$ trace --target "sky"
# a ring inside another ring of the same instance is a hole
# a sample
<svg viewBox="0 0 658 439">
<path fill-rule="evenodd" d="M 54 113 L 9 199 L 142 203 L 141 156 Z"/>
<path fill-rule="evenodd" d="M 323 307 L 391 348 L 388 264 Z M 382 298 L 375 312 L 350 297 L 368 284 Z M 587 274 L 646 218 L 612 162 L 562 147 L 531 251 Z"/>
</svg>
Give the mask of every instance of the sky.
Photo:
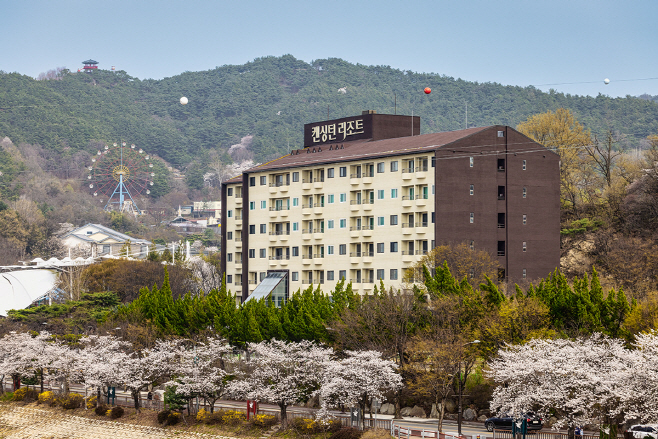
<svg viewBox="0 0 658 439">
<path fill-rule="evenodd" d="M 202 71 L 229 64 L 243 64 L 259 57 L 289 54 L 306 62 L 332 57 L 367 65 L 385 65 L 404 70 L 439 74 L 471 81 L 527 86 L 573 94 L 619 96 L 647 94 L 658 95 L 658 0 L 613 1 L 607 0 L 378 0 L 273 1 L 175 0 L 0 0 L 0 70 L 34 76 L 56 67 L 80 68 L 83 61 L 91 58 L 99 62 L 99 68 L 108 69 L 112 66 L 140 79 L 170 77 L 186 71 Z"/>
</svg>

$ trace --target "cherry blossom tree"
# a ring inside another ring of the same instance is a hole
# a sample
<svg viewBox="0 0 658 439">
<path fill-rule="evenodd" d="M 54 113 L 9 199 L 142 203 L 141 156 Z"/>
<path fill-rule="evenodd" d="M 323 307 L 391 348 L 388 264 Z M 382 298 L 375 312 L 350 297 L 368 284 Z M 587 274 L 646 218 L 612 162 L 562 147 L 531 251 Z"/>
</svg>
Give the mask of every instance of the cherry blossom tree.
<svg viewBox="0 0 658 439">
<path fill-rule="evenodd" d="M 243 365 L 245 374 L 243 378 L 233 381 L 229 387 L 231 391 L 240 396 L 252 399 L 273 403 L 279 405 L 281 421 L 284 429 L 287 425 L 286 410 L 289 405 L 305 401 L 319 390 L 322 380 L 322 371 L 331 364 L 330 357 L 333 351 L 329 348 L 323 348 L 309 341 L 291 342 L 273 340 L 247 346 L 249 358 Z"/>
<path fill-rule="evenodd" d="M 364 415 L 366 406 L 371 402 L 373 398 L 383 400 L 385 392 L 402 388 L 402 379 L 396 370 L 397 366 L 394 362 L 383 358 L 381 352 L 369 350 L 367 351 L 345 351 L 346 357 L 342 359 L 329 362 L 325 368 L 320 395 L 324 405 L 351 405 L 358 404 L 361 416 L 361 429 L 364 425 Z"/>
<path fill-rule="evenodd" d="M 232 380 L 236 377 L 237 371 L 235 367 L 235 361 L 231 359 L 232 347 L 222 338 L 209 337 L 204 343 L 195 343 L 194 349 L 181 350 L 180 360 L 176 366 L 176 378 L 167 384 L 174 386 L 177 394 L 189 397 L 200 397 L 210 402 L 210 412 L 214 412 L 215 402 L 227 394 Z"/>
<path fill-rule="evenodd" d="M 574 340 L 548 340 L 534 339 L 523 345 L 515 346 L 508 345 L 499 351 L 498 357 L 490 362 L 488 375 L 499 384 L 492 395 L 491 410 L 500 413 L 508 413 L 518 417 L 534 409 L 544 417 L 554 413 L 559 416 L 554 428 L 568 427 L 569 436 L 573 437 L 576 426 L 595 423 L 603 423 L 603 431 L 612 436 L 616 435 L 616 426 L 628 417 L 625 411 L 628 401 L 629 385 L 636 371 L 635 362 L 637 353 L 624 347 L 623 341 L 596 334 L 589 338 Z"/>
<path fill-rule="evenodd" d="M 140 412 L 140 397 L 141 391 L 147 389 L 149 385 L 157 384 L 162 382 L 175 372 L 176 366 L 174 361 L 179 354 L 179 342 L 158 340 L 153 348 L 133 352 L 126 360 L 122 377 L 124 386 L 129 390 L 134 401 L 134 406 L 137 412 Z"/>
<path fill-rule="evenodd" d="M 101 390 L 105 387 L 115 386 L 124 382 L 126 378 L 126 369 L 130 356 L 126 353 L 130 348 L 130 343 L 110 335 L 105 336 L 89 335 L 81 339 L 80 344 L 85 348 L 79 351 L 78 366 L 81 371 L 80 378 L 82 383 L 97 390 L 97 405 L 101 405 Z"/>
<path fill-rule="evenodd" d="M 637 419 L 643 422 L 651 423 L 658 419 L 658 402 L 655 397 L 658 392 L 658 332 L 654 330 L 648 333 L 640 333 L 635 336 L 636 355 L 633 373 L 629 382 L 626 383 L 627 392 L 625 400 L 626 404 L 626 417 L 629 419 Z"/>
</svg>

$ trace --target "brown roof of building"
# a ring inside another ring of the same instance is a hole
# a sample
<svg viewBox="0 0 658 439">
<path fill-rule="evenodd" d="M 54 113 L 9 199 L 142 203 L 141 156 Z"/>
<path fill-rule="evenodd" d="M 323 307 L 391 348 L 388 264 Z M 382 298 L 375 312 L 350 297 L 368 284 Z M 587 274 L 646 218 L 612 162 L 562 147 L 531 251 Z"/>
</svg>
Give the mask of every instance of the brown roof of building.
<svg viewBox="0 0 658 439">
<path fill-rule="evenodd" d="M 462 130 L 395 138 L 373 141 L 369 139 L 310 147 L 298 150 L 293 150 L 293 154 L 289 154 L 244 171 L 249 173 L 294 167 L 311 166 L 327 163 L 360 160 L 385 156 L 411 154 L 426 151 L 431 151 L 493 127 L 489 126 L 470 128 Z M 242 181 L 242 175 L 230 179 L 224 183 L 236 183 Z"/>
</svg>

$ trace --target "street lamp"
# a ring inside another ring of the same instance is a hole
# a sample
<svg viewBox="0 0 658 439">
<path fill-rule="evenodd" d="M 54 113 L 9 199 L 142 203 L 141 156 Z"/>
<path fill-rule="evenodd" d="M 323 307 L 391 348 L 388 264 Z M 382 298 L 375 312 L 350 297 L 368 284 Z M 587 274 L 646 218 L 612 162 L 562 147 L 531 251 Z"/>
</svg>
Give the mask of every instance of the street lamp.
<svg viewBox="0 0 658 439">
<path fill-rule="evenodd" d="M 462 436 L 462 406 L 463 386 L 465 383 L 466 378 L 465 376 L 462 383 L 461 371 L 461 367 L 463 360 L 461 357 L 459 363 L 458 386 L 458 436 Z M 469 345 L 474 344 L 481 343 L 477 339 L 470 342 L 463 344 L 462 347 L 463 348 Z M 461 356 L 463 357 L 463 352 Z M 466 369 L 465 374 L 466 376 Z"/>
</svg>

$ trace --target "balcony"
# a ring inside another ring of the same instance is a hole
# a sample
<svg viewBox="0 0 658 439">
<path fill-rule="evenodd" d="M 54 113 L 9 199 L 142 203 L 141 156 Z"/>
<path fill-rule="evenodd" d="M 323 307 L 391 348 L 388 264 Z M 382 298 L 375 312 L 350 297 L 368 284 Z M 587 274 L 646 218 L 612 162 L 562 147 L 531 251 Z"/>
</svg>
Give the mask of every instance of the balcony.
<svg viewBox="0 0 658 439">
<path fill-rule="evenodd" d="M 324 230 L 323 228 L 321 229 L 314 229 L 313 232 L 313 238 L 317 240 L 323 239 L 324 237 Z"/>
<path fill-rule="evenodd" d="M 303 229 L 302 232 L 302 239 L 305 240 L 309 240 L 312 238 L 313 230 L 311 229 Z"/>
<path fill-rule="evenodd" d="M 417 222 L 416 224 L 415 222 L 416 232 L 416 233 L 423 234 L 427 232 L 428 223 L 426 222 Z"/>
<path fill-rule="evenodd" d="M 413 169 L 405 168 L 406 169 L 402 169 L 401 173 L 403 181 L 404 180 L 411 180 L 414 175 L 414 171 Z"/>
<path fill-rule="evenodd" d="M 362 201 L 362 208 L 367 211 L 372 210 L 373 204 L 374 204 L 374 200 L 366 199 Z"/>
<path fill-rule="evenodd" d="M 235 262 L 236 265 L 241 265 L 242 263 L 242 259 L 236 259 Z"/>
<path fill-rule="evenodd" d="M 314 182 L 310 179 L 303 179 L 302 182 L 302 189 L 304 190 L 308 190 L 312 189 L 313 183 Z"/>
<path fill-rule="evenodd" d="M 416 195 L 416 205 L 419 206 L 424 206 L 427 204 L 428 196 L 429 195 L 422 194 L 420 195 Z"/>
<path fill-rule="evenodd" d="M 235 240 L 235 246 L 236 248 L 240 248 L 242 247 L 242 243 L 241 238 L 236 237 Z"/>
<path fill-rule="evenodd" d="M 324 203 L 315 203 L 314 206 L 314 214 L 321 214 L 323 213 Z"/>
<path fill-rule="evenodd" d="M 416 256 L 423 256 L 427 254 L 429 252 L 426 250 L 416 250 L 415 253 Z"/>
<path fill-rule="evenodd" d="M 236 195 L 234 200 L 236 205 L 241 205 L 242 203 L 242 196 L 240 195 L 241 196 Z"/>
<path fill-rule="evenodd" d="M 302 264 L 305 265 L 310 265 L 313 259 L 312 260 L 312 255 L 302 255 Z"/>
<path fill-rule="evenodd" d="M 235 286 L 242 286 L 242 281 L 236 281 L 235 284 Z"/>
<path fill-rule="evenodd" d="M 324 254 L 315 254 L 313 259 L 313 263 L 317 265 L 321 265 L 323 263 L 324 259 Z"/>
<path fill-rule="evenodd" d="M 316 189 L 322 189 L 324 180 L 323 178 L 315 178 L 314 181 L 313 187 Z"/>
<path fill-rule="evenodd" d="M 414 260 L 414 252 L 412 251 L 403 251 L 401 252 L 402 258 L 402 262 L 406 263 L 413 262 Z"/>
<path fill-rule="evenodd" d="M 364 237 L 368 237 L 372 236 L 373 228 L 373 226 L 371 225 L 365 225 L 361 227 L 362 236 L 363 235 Z"/>
<path fill-rule="evenodd" d="M 372 259 L 374 255 L 374 253 L 372 252 L 362 252 L 362 262 L 365 263 L 372 263 Z"/>
<path fill-rule="evenodd" d="M 408 195 L 404 195 L 406 196 L 402 196 L 402 203 L 401 203 L 403 207 L 411 207 L 413 203 L 413 197 Z"/>
<path fill-rule="evenodd" d="M 423 166 L 421 167 L 417 167 L 415 170 L 415 177 L 418 179 L 422 179 L 426 178 L 427 174 L 428 168 L 427 166 Z"/>
<path fill-rule="evenodd" d="M 248 281 L 249 285 L 255 285 L 259 282 L 255 279 L 251 279 Z"/>
<path fill-rule="evenodd" d="M 281 255 L 282 256 L 271 256 L 270 255 L 269 260 L 281 261 L 282 260 L 289 260 L 290 258 L 289 256 L 285 256 Z"/>
<path fill-rule="evenodd" d="M 361 183 L 362 182 L 361 177 L 362 179 L 361 174 L 350 174 L 350 184 L 353 185 L 357 185 Z"/>
</svg>

